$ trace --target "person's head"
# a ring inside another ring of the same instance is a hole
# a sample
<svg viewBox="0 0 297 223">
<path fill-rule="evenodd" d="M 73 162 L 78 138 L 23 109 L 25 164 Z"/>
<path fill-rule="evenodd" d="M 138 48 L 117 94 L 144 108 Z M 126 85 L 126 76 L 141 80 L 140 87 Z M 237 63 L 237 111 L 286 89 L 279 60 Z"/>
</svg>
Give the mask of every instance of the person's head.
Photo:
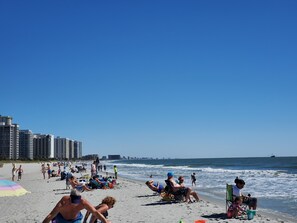
<svg viewBox="0 0 297 223">
<path fill-rule="evenodd" d="M 236 185 L 239 189 L 242 189 L 244 187 L 245 183 L 245 181 L 241 179 L 240 179 L 237 177 L 234 181 Z"/>
<path fill-rule="evenodd" d="M 106 204 L 109 208 L 113 208 L 114 204 L 116 203 L 116 199 L 110 196 L 108 196 L 104 198 L 101 203 L 104 204 Z"/>
<path fill-rule="evenodd" d="M 184 177 L 183 176 L 179 176 L 178 181 L 181 183 L 185 182 L 184 181 Z"/>
<path fill-rule="evenodd" d="M 81 201 L 81 197 L 80 192 L 75 189 L 72 189 L 70 193 L 71 204 L 72 203 L 79 204 Z"/>
<path fill-rule="evenodd" d="M 146 185 L 149 185 L 153 182 L 150 181 L 146 181 Z"/>
<path fill-rule="evenodd" d="M 192 174 L 195 175 L 195 173 Z"/>
<path fill-rule="evenodd" d="M 234 199 L 234 203 L 238 204 L 236 205 L 241 205 L 242 203 L 242 198 L 241 197 L 237 197 Z"/>
<path fill-rule="evenodd" d="M 174 175 L 174 173 L 172 172 L 168 172 L 167 175 L 168 178 L 172 178 Z"/>
</svg>

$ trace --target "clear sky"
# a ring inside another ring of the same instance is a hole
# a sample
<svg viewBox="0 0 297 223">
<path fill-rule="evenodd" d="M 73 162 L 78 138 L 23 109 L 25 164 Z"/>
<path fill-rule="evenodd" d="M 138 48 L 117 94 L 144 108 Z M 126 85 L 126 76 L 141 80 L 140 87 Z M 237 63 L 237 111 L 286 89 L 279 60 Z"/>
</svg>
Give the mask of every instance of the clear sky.
<svg viewBox="0 0 297 223">
<path fill-rule="evenodd" d="M 7 1 L 1 0 L 0 8 L 0 114 L 12 116 L 21 129 L 29 129 L 36 133 L 44 133 L 83 141 L 83 154 L 96 153 L 100 155 L 117 154 L 128 156 L 187 158 L 255 156 L 297 156 L 297 0 L 277 1 L 210 1 L 150 1 L 98 1 Z"/>
</svg>

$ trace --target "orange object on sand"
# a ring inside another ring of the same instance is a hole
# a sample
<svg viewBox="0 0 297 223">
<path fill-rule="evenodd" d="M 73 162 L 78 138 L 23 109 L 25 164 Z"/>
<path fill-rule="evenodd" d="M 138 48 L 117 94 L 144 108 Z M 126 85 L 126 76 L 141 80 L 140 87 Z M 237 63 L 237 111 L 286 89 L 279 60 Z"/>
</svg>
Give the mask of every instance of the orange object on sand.
<svg viewBox="0 0 297 223">
<path fill-rule="evenodd" d="M 206 220 L 197 220 L 193 223 L 206 223 Z"/>
</svg>

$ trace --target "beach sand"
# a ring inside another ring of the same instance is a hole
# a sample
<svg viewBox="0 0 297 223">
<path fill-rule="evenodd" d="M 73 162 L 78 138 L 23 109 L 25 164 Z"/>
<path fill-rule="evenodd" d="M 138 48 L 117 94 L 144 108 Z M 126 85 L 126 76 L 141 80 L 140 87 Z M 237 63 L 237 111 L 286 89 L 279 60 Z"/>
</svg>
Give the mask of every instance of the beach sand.
<svg viewBox="0 0 297 223">
<path fill-rule="evenodd" d="M 218 204 L 208 201 L 204 197 L 198 202 L 188 204 L 184 203 L 172 203 L 162 202 L 160 196 L 148 189 L 146 185 L 142 182 L 119 178 L 118 183 L 114 189 L 110 189 L 104 190 L 100 189 L 82 193 L 82 196 L 95 205 L 99 204 L 105 196 L 111 196 L 115 197 L 117 201 L 114 207 L 109 212 L 109 220 L 114 223 L 120 222 L 139 223 L 177 223 L 181 220 L 185 223 L 193 223 L 197 220 L 206 220 L 206 222 L 252 222 L 259 223 L 268 222 L 272 223 L 277 222 L 297 222 L 293 219 L 268 215 L 269 217 L 264 213 L 257 213 L 253 220 L 226 219 L 224 204 Z M 53 178 L 44 180 L 41 171 L 41 164 L 33 163 L 23 163 L 24 174 L 21 181 L 15 181 L 31 193 L 18 197 L 0 197 L 0 205 L 1 209 L 0 222 L 17 222 L 41 222 L 45 217 L 54 207 L 63 195 L 69 194 L 70 190 L 66 190 L 65 181 L 61 181 L 60 178 Z M 12 165 L 8 163 L 2 168 L 0 168 L 0 177 L 8 179 L 11 179 L 11 169 Z M 79 178 L 82 174 L 74 174 Z M 85 210 L 81 213 L 85 214 Z"/>
</svg>

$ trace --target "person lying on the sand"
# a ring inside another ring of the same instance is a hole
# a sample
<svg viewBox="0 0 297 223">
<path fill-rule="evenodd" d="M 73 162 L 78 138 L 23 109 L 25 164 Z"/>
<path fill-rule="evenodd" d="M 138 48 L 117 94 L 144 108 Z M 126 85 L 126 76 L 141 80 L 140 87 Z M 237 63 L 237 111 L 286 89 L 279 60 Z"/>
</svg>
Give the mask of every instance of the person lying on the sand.
<svg viewBox="0 0 297 223">
<path fill-rule="evenodd" d="M 101 204 L 97 205 L 95 208 L 96 210 L 102 214 L 106 219 L 108 215 L 108 210 L 112 208 L 113 208 L 114 205 L 116 201 L 115 198 L 108 196 L 102 200 Z M 87 212 L 84 218 L 83 223 L 86 223 L 88 218 L 91 213 L 92 212 L 87 211 Z M 90 220 L 89 223 L 95 223 L 97 218 L 95 217 L 97 216 L 92 215 Z"/>
<path fill-rule="evenodd" d="M 99 219 L 104 223 L 111 223 L 111 221 L 107 220 L 104 216 L 91 205 L 88 201 L 81 197 L 78 191 L 74 189 L 72 189 L 70 195 L 64 196 L 62 198 L 56 205 L 54 208 L 47 216 L 43 221 L 43 223 L 50 223 L 50 221 L 54 219 L 54 223 L 61 223 L 74 222 L 78 223 L 81 222 L 83 217 L 81 212 L 79 212 L 83 209 L 85 209 L 91 213 L 98 219 Z"/>
<path fill-rule="evenodd" d="M 158 183 L 154 183 L 154 181 L 152 180 L 148 181 L 147 180 L 146 184 L 151 190 L 156 192 L 160 194 L 164 191 L 164 186 Z"/>
</svg>

